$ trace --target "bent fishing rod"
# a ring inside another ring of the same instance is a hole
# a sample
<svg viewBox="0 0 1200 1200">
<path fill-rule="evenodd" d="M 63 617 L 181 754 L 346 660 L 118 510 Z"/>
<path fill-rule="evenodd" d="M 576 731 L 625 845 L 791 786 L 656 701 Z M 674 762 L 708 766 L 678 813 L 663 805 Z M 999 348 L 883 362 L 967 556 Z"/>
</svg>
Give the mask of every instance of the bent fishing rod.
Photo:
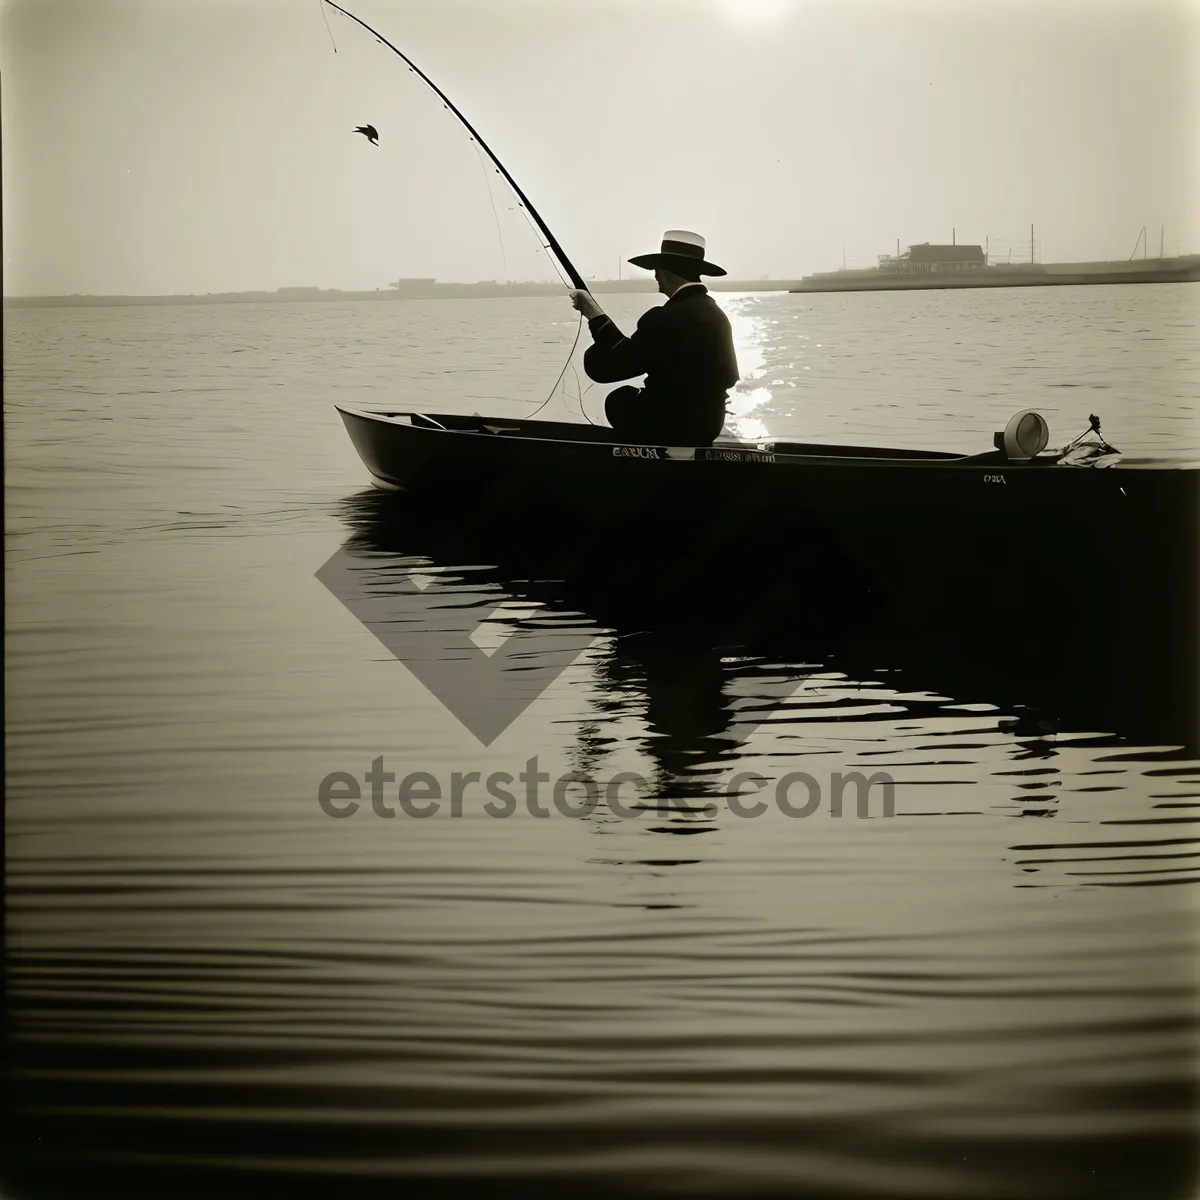
<svg viewBox="0 0 1200 1200">
<path fill-rule="evenodd" d="M 507 169 L 449 97 L 406 55 L 380 33 L 358 17 L 331 0 L 321 1 L 358 24 L 399 57 L 442 101 L 444 105 L 458 119 L 481 149 L 486 153 L 512 189 L 545 238 L 548 247 L 565 269 L 576 289 L 589 291 L 583 278 L 571 262 L 546 224 Z"/>
</svg>

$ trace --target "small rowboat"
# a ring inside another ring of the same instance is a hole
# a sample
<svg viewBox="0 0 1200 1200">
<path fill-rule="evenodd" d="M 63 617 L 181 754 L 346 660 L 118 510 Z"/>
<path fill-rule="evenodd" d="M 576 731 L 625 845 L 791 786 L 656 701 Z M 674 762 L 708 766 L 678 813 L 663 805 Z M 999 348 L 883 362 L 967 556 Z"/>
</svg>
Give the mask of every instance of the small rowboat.
<svg viewBox="0 0 1200 1200">
<path fill-rule="evenodd" d="M 1025 457 L 998 433 L 994 449 L 969 455 L 940 451 L 769 441 L 750 443 L 723 440 L 706 447 L 631 444 L 606 427 L 504 418 L 396 411 L 368 411 L 337 406 L 350 438 L 376 485 L 424 495 L 486 516 L 518 508 L 546 523 L 562 517 L 608 527 L 620 521 L 649 531 L 682 525 L 714 535 L 753 527 L 777 529 L 792 523 L 876 532 L 900 529 L 909 534 L 957 529 L 974 536 L 991 526 L 1070 529 L 1122 524 L 1127 510 L 1177 507 L 1185 494 L 1195 498 L 1197 470 L 1184 464 L 1123 457 L 1104 445 L 1098 456 L 1039 452 Z"/>
</svg>

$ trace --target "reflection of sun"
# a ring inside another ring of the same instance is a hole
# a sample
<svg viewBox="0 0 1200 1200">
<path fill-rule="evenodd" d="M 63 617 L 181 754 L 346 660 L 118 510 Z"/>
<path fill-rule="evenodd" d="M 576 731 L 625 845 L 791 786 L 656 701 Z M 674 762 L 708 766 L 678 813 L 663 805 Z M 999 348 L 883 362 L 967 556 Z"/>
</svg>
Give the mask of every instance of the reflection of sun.
<svg viewBox="0 0 1200 1200">
<path fill-rule="evenodd" d="M 769 23 L 786 14 L 791 6 L 791 0 L 720 0 L 722 10 L 731 21 L 745 25 L 757 25 Z"/>
<path fill-rule="evenodd" d="M 765 369 L 764 345 L 766 334 L 763 319 L 746 310 L 755 302 L 751 297 L 733 296 L 722 305 L 730 322 L 742 382 L 761 378 Z"/>
<path fill-rule="evenodd" d="M 730 321 L 740 372 L 740 381 L 730 394 L 728 428 L 739 440 L 753 440 L 767 437 L 766 425 L 752 414 L 770 402 L 772 395 L 770 388 L 753 385 L 764 376 L 766 362 L 765 351 L 766 329 L 764 319 L 753 314 L 758 305 L 758 298 L 751 295 L 732 294 L 722 297 L 722 305 Z"/>
</svg>

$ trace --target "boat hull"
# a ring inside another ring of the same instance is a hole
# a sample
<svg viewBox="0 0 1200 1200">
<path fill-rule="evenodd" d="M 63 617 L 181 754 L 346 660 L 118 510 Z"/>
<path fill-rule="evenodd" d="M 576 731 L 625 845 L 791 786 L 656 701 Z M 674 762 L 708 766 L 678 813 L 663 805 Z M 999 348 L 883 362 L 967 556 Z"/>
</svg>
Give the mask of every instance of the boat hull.
<svg viewBox="0 0 1200 1200">
<path fill-rule="evenodd" d="M 424 495 L 483 518 L 522 510 L 546 524 L 560 521 L 609 528 L 619 524 L 647 531 L 700 528 L 707 537 L 801 529 L 922 539 L 938 534 L 973 539 L 1008 533 L 1031 539 L 1043 533 L 1056 538 L 1124 526 L 1136 511 L 1137 519 L 1173 519 L 1195 505 L 1196 470 L 1120 461 L 1109 467 L 1069 467 L 1048 458 L 1031 463 L 1007 462 L 999 451 L 972 456 L 854 447 L 721 443 L 704 448 L 632 445 L 615 439 L 611 430 L 570 425 L 338 409 L 356 448 L 376 483 Z"/>
</svg>

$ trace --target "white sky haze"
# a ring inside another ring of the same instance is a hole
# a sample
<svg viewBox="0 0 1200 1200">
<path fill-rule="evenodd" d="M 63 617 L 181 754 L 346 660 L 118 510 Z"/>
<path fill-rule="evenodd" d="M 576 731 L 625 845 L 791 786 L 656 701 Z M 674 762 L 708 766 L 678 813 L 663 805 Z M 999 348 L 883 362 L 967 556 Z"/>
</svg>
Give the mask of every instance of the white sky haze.
<svg viewBox="0 0 1200 1200">
<path fill-rule="evenodd" d="M 1042 261 L 1127 258 L 1143 225 L 1155 256 L 1163 225 L 1166 254 L 1200 251 L 1200 6 L 1182 2 L 992 3 L 807 3 L 797 0 L 347 0 L 345 5 L 401 47 L 451 96 L 507 165 L 585 276 L 615 277 L 619 260 L 656 248 L 664 228 L 692 228 L 707 236 L 711 257 L 737 278 L 789 278 L 842 265 L 869 265 L 900 243 L 956 239 L 1027 257 L 1031 221 Z M 0 19 L 5 294 L 192 293 L 299 285 L 372 289 L 404 275 L 454 280 L 555 278 L 508 191 L 436 98 L 384 46 L 318 0 L 7 0 Z M 378 149 L 350 131 L 369 121 L 381 132 Z"/>
</svg>

